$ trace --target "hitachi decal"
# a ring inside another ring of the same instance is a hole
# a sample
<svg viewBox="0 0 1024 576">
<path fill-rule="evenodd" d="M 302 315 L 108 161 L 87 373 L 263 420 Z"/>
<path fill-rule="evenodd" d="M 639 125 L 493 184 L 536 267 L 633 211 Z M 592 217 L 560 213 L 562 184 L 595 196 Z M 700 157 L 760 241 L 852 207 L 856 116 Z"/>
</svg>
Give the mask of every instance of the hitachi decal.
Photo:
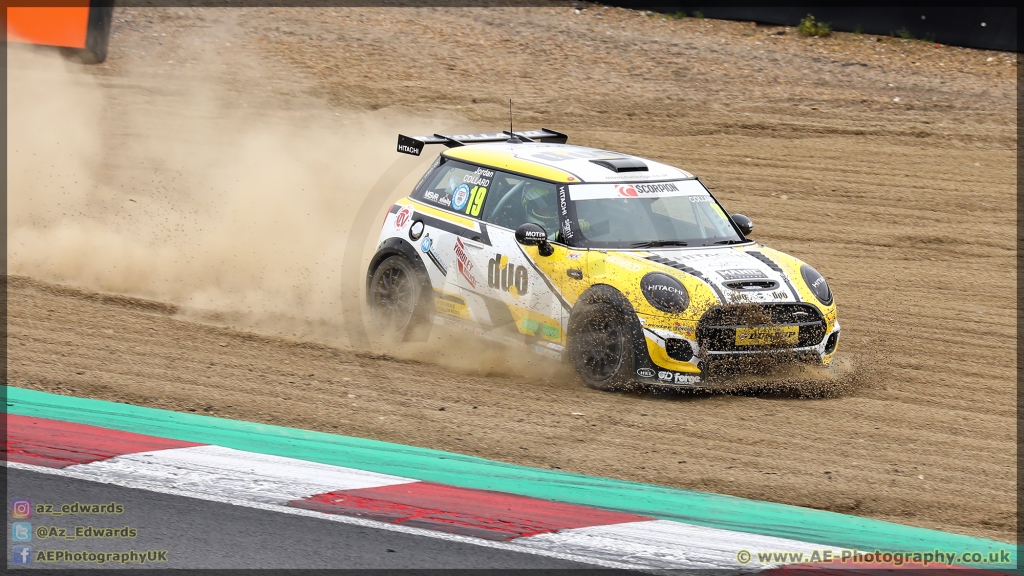
<svg viewBox="0 0 1024 576">
<path fill-rule="evenodd" d="M 567 186 L 563 184 L 557 186 L 559 207 L 562 223 L 562 234 L 565 239 L 573 239 L 573 233 L 572 226 L 568 215 Z"/>
</svg>

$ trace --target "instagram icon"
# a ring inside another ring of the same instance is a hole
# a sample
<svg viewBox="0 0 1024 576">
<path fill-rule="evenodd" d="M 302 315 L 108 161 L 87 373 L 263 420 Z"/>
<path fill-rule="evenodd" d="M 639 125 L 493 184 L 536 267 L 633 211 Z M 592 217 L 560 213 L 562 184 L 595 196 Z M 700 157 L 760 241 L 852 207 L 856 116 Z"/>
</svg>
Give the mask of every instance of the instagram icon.
<svg viewBox="0 0 1024 576">
<path fill-rule="evenodd" d="M 31 501 L 27 499 L 14 499 L 12 502 L 12 518 L 27 519 L 31 518 L 32 512 L 32 508 Z"/>
</svg>

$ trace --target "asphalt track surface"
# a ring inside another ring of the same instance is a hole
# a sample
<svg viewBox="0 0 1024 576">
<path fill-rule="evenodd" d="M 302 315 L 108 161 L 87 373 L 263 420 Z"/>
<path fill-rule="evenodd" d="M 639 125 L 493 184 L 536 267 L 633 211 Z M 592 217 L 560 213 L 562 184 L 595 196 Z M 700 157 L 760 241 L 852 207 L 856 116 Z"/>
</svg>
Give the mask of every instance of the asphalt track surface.
<svg viewBox="0 0 1024 576">
<path fill-rule="evenodd" d="M 116 503 L 125 506 L 121 515 L 73 515 L 49 516 L 34 514 L 30 521 L 34 532 L 41 526 L 65 528 L 69 534 L 74 526 L 131 527 L 138 531 L 135 539 L 39 539 L 36 534 L 28 544 L 35 550 L 103 551 L 166 550 L 168 562 L 143 566 L 157 568 L 220 569 L 272 568 L 281 569 L 393 569 L 594 569 L 591 565 L 551 558 L 310 518 L 283 514 L 15 469 L 7 468 L 8 508 L 12 499 L 29 498 L 33 504 Z M 55 565 L 35 563 L 17 568 L 98 568 L 96 564 L 84 563 Z M 13 543 L 8 537 L 7 562 L 11 568 L 12 549 Z M 15 520 L 7 513 L 7 535 Z M 105 563 L 101 568 L 122 567 Z"/>
</svg>

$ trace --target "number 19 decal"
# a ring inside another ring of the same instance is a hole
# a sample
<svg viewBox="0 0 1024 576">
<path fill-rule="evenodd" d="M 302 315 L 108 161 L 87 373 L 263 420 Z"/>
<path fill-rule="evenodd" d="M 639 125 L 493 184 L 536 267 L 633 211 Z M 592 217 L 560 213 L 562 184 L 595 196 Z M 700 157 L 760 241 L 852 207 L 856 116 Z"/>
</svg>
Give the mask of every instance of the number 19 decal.
<svg viewBox="0 0 1024 576">
<path fill-rule="evenodd" d="M 466 214 L 476 217 L 480 215 L 481 210 L 487 191 L 487 187 L 478 186 L 474 186 L 471 191 L 471 193 L 466 210 Z"/>
</svg>

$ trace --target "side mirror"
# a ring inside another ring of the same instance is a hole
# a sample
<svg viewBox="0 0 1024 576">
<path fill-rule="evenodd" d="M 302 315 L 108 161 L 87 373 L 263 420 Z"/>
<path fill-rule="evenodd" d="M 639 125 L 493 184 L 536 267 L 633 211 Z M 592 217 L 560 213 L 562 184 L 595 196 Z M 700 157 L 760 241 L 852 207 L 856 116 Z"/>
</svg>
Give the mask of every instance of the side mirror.
<svg viewBox="0 0 1024 576">
<path fill-rule="evenodd" d="M 538 246 L 539 255 L 547 257 L 554 253 L 554 249 L 547 240 L 547 234 L 543 227 L 534 223 L 524 223 L 516 229 L 515 236 L 517 242 L 524 246 Z"/>
<path fill-rule="evenodd" d="M 752 220 L 743 214 L 734 214 L 730 217 L 740 230 L 744 236 L 749 236 L 753 231 L 754 226 Z"/>
</svg>

